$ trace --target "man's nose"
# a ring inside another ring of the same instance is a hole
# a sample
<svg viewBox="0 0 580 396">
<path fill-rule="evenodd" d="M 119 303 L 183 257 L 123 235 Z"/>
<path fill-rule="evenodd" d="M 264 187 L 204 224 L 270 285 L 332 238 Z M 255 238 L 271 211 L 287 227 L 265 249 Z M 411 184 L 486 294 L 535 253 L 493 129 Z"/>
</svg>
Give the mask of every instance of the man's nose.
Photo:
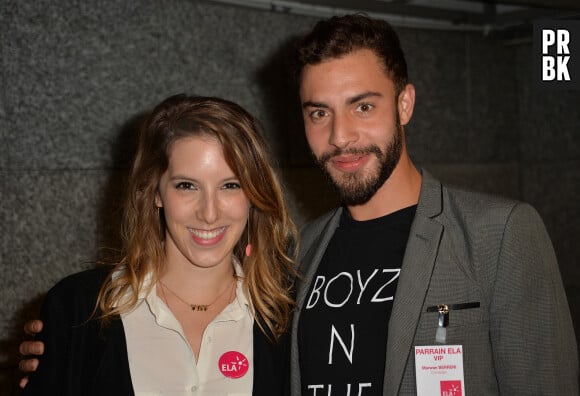
<svg viewBox="0 0 580 396">
<path fill-rule="evenodd" d="M 329 139 L 329 144 L 338 148 L 344 149 L 358 140 L 358 133 L 356 128 L 356 124 L 348 115 L 344 115 L 336 112 L 332 120 L 331 129 L 331 133 Z"/>
</svg>

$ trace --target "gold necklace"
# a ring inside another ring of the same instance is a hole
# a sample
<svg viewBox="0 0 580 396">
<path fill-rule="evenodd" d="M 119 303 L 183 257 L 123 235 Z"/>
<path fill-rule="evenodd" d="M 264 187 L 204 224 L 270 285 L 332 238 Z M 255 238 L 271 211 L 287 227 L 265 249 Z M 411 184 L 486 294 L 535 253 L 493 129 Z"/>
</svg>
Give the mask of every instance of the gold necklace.
<svg viewBox="0 0 580 396">
<path fill-rule="evenodd" d="M 234 274 L 232 281 L 211 303 L 207 304 L 193 304 L 189 303 L 183 299 L 175 292 L 168 287 L 165 283 L 160 280 L 159 281 L 162 287 L 161 289 L 164 295 L 166 302 L 168 301 L 165 295 L 164 289 L 166 289 L 179 300 L 190 307 L 194 311 L 207 311 L 210 306 L 214 304 L 217 300 L 225 294 L 235 282 L 236 278 Z"/>
</svg>

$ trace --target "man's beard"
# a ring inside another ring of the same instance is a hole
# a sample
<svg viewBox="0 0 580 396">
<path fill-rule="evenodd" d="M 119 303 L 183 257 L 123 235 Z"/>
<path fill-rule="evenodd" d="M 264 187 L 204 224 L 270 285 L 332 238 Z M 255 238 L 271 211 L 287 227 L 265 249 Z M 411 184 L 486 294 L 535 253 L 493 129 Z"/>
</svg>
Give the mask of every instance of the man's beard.
<svg viewBox="0 0 580 396">
<path fill-rule="evenodd" d="M 375 194 L 391 175 L 399 161 L 402 150 L 402 139 L 403 130 L 401 125 L 397 122 L 396 127 L 396 131 L 391 142 L 388 143 L 383 151 L 376 145 L 371 145 L 364 148 L 349 149 L 343 150 L 338 148 L 332 152 L 322 154 L 320 158 L 316 158 L 317 165 L 319 165 L 331 184 L 337 192 L 343 204 L 349 206 L 361 205 L 367 203 Z M 348 173 L 343 173 L 333 177 L 328 169 L 327 164 L 333 157 L 344 154 L 349 155 L 362 155 L 373 154 L 377 157 L 379 165 L 375 172 L 368 175 L 362 175 L 358 172 Z"/>
</svg>

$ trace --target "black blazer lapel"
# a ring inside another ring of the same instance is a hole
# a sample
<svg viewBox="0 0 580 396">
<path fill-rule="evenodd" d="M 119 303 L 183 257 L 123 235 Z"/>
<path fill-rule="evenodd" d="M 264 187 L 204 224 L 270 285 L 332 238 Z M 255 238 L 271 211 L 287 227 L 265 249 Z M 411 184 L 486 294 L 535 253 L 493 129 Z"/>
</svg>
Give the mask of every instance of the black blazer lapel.
<svg viewBox="0 0 580 396">
<path fill-rule="evenodd" d="M 253 391 L 253 396 L 270 396 L 277 395 L 281 396 L 287 394 L 289 387 L 289 338 L 287 333 L 282 336 L 279 340 L 274 341 L 270 333 L 268 337 L 263 333 L 258 324 L 259 319 L 257 318 L 254 324 L 253 331 L 254 370 Z"/>
<path fill-rule="evenodd" d="M 117 317 L 107 323 L 103 329 L 100 329 L 100 323 L 95 323 L 99 328 L 94 329 L 98 332 L 98 336 L 92 337 L 92 351 L 88 350 L 88 354 L 95 353 L 88 358 L 94 361 L 95 366 L 94 370 L 93 385 L 91 391 L 91 395 L 112 395 L 127 396 L 134 395 L 128 359 L 126 340 L 121 318 Z"/>
</svg>

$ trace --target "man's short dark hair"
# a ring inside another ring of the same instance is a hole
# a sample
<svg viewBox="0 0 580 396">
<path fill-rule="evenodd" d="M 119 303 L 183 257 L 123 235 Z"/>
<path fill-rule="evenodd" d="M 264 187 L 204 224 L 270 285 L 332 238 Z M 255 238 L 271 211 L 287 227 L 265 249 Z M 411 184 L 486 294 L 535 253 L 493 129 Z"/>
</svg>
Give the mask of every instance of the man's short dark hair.
<svg viewBox="0 0 580 396">
<path fill-rule="evenodd" d="M 315 65 L 330 59 L 339 58 L 359 49 L 371 49 L 382 62 L 387 75 L 394 83 L 396 97 L 408 83 L 407 66 L 398 36 L 389 23 L 383 20 L 370 18 L 362 13 L 342 16 L 336 16 L 318 22 L 309 34 L 305 36 L 299 44 L 297 54 L 297 67 L 296 74 L 299 81 L 303 70 L 306 65 Z"/>
</svg>

